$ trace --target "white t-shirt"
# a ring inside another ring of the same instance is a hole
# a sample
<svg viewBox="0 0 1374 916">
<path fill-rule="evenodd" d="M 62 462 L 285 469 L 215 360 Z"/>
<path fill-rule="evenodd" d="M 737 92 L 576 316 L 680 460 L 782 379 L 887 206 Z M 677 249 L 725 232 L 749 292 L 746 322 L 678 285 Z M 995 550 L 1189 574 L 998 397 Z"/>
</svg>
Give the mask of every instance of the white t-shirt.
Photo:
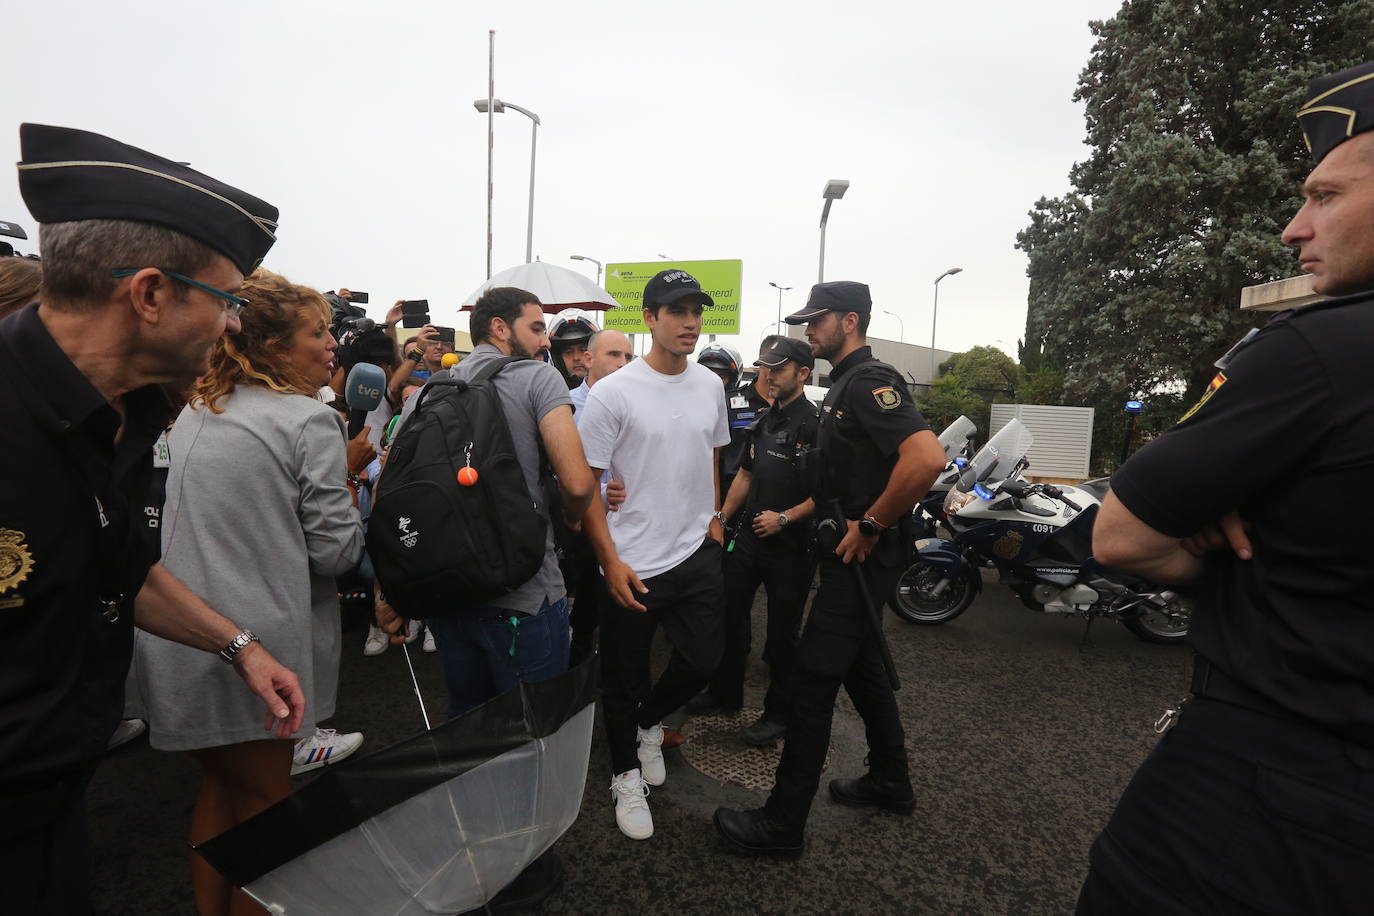
<svg viewBox="0 0 1374 916">
<path fill-rule="evenodd" d="M 610 470 L 612 477 L 625 483 L 627 497 L 619 512 L 608 513 L 608 523 L 619 557 L 644 580 L 680 565 L 703 544 L 716 503 L 713 450 L 729 443 L 726 406 L 719 378 L 699 363 L 689 362 L 684 372 L 669 376 L 655 371 L 645 359 L 637 359 L 596 384 L 590 391 L 585 408 L 578 413 L 578 428 L 589 465 Z"/>
</svg>

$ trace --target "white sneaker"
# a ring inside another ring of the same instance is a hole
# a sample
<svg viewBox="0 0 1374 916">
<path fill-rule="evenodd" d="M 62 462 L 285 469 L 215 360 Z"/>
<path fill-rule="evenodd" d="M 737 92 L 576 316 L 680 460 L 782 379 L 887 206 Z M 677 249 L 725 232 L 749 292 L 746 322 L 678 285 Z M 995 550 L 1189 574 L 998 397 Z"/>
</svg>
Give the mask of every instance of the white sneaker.
<svg viewBox="0 0 1374 916">
<path fill-rule="evenodd" d="M 106 750 L 112 750 L 136 738 L 146 730 L 146 722 L 139 718 L 122 719 L 108 740 Z"/>
<path fill-rule="evenodd" d="M 638 767 L 613 777 L 611 784 L 611 791 L 615 806 L 615 815 L 617 824 L 621 832 L 631 839 L 642 840 L 651 837 L 653 833 L 653 823 L 647 800 L 649 790 Z"/>
<path fill-rule="evenodd" d="M 363 651 L 365 656 L 370 657 L 379 655 L 386 651 L 389 645 L 388 635 L 377 626 L 371 625 L 365 641 Z"/>
<path fill-rule="evenodd" d="M 422 620 L 409 620 L 407 626 L 407 634 L 405 638 L 405 644 L 410 645 L 420 636 L 422 629 L 428 630 L 424 626 Z"/>
<path fill-rule="evenodd" d="M 434 634 L 431 628 L 426 625 L 423 639 L 422 648 L 425 653 L 435 653 L 437 650 Z"/>
<path fill-rule="evenodd" d="M 639 744 L 637 751 L 644 782 L 651 786 L 662 786 L 666 780 L 666 771 L 662 752 L 663 728 L 661 723 L 646 729 L 641 728 L 637 730 Z"/>
<path fill-rule="evenodd" d="M 291 775 L 298 775 L 326 765 L 336 763 L 351 755 L 363 742 L 364 737 L 362 733 L 352 733 L 340 734 L 334 729 L 317 728 L 314 735 L 296 741 Z"/>
</svg>

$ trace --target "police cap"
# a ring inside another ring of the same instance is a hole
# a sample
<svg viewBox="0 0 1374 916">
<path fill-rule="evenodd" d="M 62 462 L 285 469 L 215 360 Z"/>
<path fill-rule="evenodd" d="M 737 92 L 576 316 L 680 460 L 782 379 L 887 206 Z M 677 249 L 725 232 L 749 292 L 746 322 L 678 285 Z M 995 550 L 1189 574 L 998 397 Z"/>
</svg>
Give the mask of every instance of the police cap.
<svg viewBox="0 0 1374 916">
<path fill-rule="evenodd" d="M 1357 134 L 1374 128 L 1374 62 L 1366 62 L 1355 67 L 1309 81 L 1307 100 L 1297 113 L 1305 142 L 1315 161 L 1319 162 L 1336 146 Z"/>
<path fill-rule="evenodd" d="M 20 126 L 21 161 L 18 165 L 20 192 L 33 217 L 41 224 L 100 219 L 153 223 L 180 232 L 225 255 L 244 276 L 258 266 L 274 243 L 278 209 L 253 196 L 181 164 L 98 134 L 74 129 L 26 123 Z"/>
<path fill-rule="evenodd" d="M 805 341 L 786 337 L 781 337 L 768 350 L 761 355 L 754 365 L 769 368 L 778 368 L 789 360 L 808 368 L 814 368 L 814 359 L 810 347 Z"/>
<path fill-rule="evenodd" d="M 814 285 L 811 290 L 807 303 L 801 310 L 783 319 L 786 323 L 796 325 L 805 323 L 829 311 L 844 313 L 853 312 L 862 315 L 870 314 L 872 302 L 869 287 L 865 284 L 852 281 L 833 281 Z"/>
</svg>

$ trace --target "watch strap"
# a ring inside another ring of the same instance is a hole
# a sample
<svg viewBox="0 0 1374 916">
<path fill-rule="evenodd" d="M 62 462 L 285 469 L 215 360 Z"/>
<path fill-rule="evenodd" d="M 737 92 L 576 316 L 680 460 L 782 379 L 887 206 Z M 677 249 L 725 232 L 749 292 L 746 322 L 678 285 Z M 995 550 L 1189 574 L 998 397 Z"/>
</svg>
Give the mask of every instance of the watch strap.
<svg viewBox="0 0 1374 916">
<path fill-rule="evenodd" d="M 260 641 L 258 637 L 249 630 L 243 630 L 218 653 L 227 662 L 232 663 L 241 651 L 251 643 Z"/>
</svg>

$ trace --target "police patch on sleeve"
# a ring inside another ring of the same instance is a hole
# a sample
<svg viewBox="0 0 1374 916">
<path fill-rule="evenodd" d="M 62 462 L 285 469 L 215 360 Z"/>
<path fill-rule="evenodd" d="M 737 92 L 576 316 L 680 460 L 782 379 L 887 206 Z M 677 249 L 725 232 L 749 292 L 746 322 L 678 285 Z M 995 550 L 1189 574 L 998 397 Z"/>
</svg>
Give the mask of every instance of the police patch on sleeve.
<svg viewBox="0 0 1374 916">
<path fill-rule="evenodd" d="M 22 597 L 5 595 L 4 593 L 16 588 L 28 578 L 33 569 L 33 560 L 28 548 L 23 542 L 25 537 L 22 532 L 0 528 L 0 609 L 20 606 L 24 603 Z"/>
<path fill-rule="evenodd" d="M 1218 372 L 1199 401 L 1181 417 L 1178 423 L 1182 423 L 1189 419 L 1200 410 L 1225 383 L 1227 381 L 1227 377 L 1224 372 Z"/>
<path fill-rule="evenodd" d="M 888 386 L 872 390 L 872 394 L 880 407 L 885 410 L 889 410 L 894 409 L 901 404 L 901 398 L 899 393 L 891 386 Z"/>
</svg>

